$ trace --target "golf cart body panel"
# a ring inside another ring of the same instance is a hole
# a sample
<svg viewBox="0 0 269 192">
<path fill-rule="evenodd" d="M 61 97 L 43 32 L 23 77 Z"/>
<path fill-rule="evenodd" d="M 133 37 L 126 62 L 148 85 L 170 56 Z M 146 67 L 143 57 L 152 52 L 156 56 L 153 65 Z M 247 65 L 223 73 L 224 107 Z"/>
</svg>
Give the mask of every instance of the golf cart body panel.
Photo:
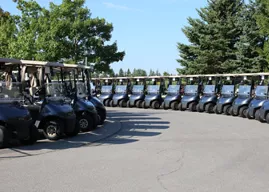
<svg viewBox="0 0 269 192">
<path fill-rule="evenodd" d="M 117 105 L 118 105 L 121 100 L 128 101 L 129 99 L 127 91 L 127 85 L 117 85 L 115 90 L 115 94 L 114 94 L 112 99 L 114 104 Z"/>
<path fill-rule="evenodd" d="M 187 109 L 190 103 L 196 101 L 198 102 L 200 98 L 199 95 L 198 90 L 199 86 L 197 85 L 186 85 L 184 89 L 184 94 L 181 100 L 182 108 Z"/>
<path fill-rule="evenodd" d="M 255 111 L 261 108 L 263 104 L 267 101 L 268 90 L 268 86 L 257 86 L 255 90 L 255 96 L 251 102 L 250 102 L 248 110 L 248 115 L 253 118 L 254 118 L 255 114 Z"/>
<path fill-rule="evenodd" d="M 246 106 L 248 106 L 252 99 L 251 94 L 251 86 L 249 85 L 240 85 L 239 88 L 238 97 L 234 100 L 232 108 L 233 112 L 233 114 L 238 114 L 241 107 Z"/>
<path fill-rule="evenodd" d="M 131 94 L 129 99 L 130 103 L 130 105 L 134 106 L 138 100 L 144 101 L 145 97 L 144 90 L 144 85 L 134 85 L 132 89 L 132 94 Z"/>
<path fill-rule="evenodd" d="M 112 87 L 113 89 L 112 85 L 107 86 L 106 84 L 106 86 L 102 86 L 101 91 L 101 95 L 98 97 L 101 102 L 104 103 L 104 101 L 108 99 L 112 99 L 113 98 Z"/>
<path fill-rule="evenodd" d="M 260 119 L 263 121 L 267 120 L 266 119 L 266 117 L 269 111 L 269 100 L 266 100 L 263 104 L 260 109 Z"/>
<path fill-rule="evenodd" d="M 232 104 L 237 97 L 235 95 L 235 86 L 233 85 L 223 85 L 221 91 L 221 95 L 217 102 L 216 107 L 217 105 L 216 109 L 217 111 L 222 112 L 224 107 L 224 106 L 228 105 L 232 105 Z"/>
<path fill-rule="evenodd" d="M 0 85 L 0 122 L 7 128 L 10 133 L 15 133 L 19 140 L 20 139 L 24 139 L 28 137 L 30 133 L 30 129 L 29 129 L 33 122 L 29 112 L 22 104 L 23 100 L 23 95 L 20 93 L 21 83 L 14 83 L 14 82 L 7 85 L 6 82 L 1 82 Z"/>
<path fill-rule="evenodd" d="M 165 108 L 169 108 L 171 107 L 171 103 L 175 101 L 179 102 L 181 101 L 180 86 L 181 85 L 169 85 L 166 97 L 164 99 L 164 106 Z"/>
<path fill-rule="evenodd" d="M 204 94 L 200 99 L 199 103 L 199 107 L 201 110 L 205 110 L 205 106 L 206 104 L 211 103 L 216 104 L 218 100 L 218 99 L 216 95 L 216 86 L 214 85 L 205 85 L 205 87 L 203 93 Z"/>
<path fill-rule="evenodd" d="M 106 118 L 106 109 L 102 102 L 96 97 L 94 97 L 90 95 L 89 97 L 88 95 L 88 99 L 95 107 L 99 116 L 101 117 L 102 116 L 105 120 Z"/>
<path fill-rule="evenodd" d="M 144 101 L 145 99 L 145 105 L 146 107 L 150 107 L 153 101 L 159 101 L 157 102 L 162 103 L 163 100 L 161 96 L 160 89 L 160 85 L 148 85 L 147 90 L 148 94 L 146 95 Z"/>
</svg>

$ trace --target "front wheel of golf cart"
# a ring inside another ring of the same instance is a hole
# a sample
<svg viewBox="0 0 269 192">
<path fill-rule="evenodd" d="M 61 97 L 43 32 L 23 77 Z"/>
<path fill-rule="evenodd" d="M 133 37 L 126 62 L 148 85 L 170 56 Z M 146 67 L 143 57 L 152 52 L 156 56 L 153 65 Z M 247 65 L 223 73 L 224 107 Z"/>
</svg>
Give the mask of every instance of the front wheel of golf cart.
<svg viewBox="0 0 269 192">
<path fill-rule="evenodd" d="M 132 108 L 131 103 L 130 105 L 130 101 L 127 101 L 127 108 Z"/>
<path fill-rule="evenodd" d="M 205 108 L 206 113 L 213 113 L 214 111 L 214 104 L 212 103 L 210 103 L 206 105 Z"/>
<path fill-rule="evenodd" d="M 200 104 L 196 105 L 196 111 L 198 112 L 202 112 L 200 109 L 200 105 L 198 105 Z"/>
<path fill-rule="evenodd" d="M 178 106 L 178 110 L 183 111 L 185 111 L 185 109 L 183 109 L 182 103 L 179 103 Z"/>
<path fill-rule="evenodd" d="M 147 109 L 148 107 L 147 108 L 146 103 L 147 102 L 143 101 L 142 105 L 144 109 Z"/>
<path fill-rule="evenodd" d="M 197 107 L 197 103 L 193 102 L 189 104 L 189 110 L 193 112 L 195 112 Z"/>
<path fill-rule="evenodd" d="M 119 106 L 123 108 L 125 108 L 127 106 L 127 102 L 125 100 L 121 100 L 119 103 Z"/>
<path fill-rule="evenodd" d="M 110 108 L 111 107 L 115 107 L 113 100 L 110 100 L 109 103 Z"/>
<path fill-rule="evenodd" d="M 159 109 L 160 107 L 160 105 L 158 101 L 153 101 L 151 107 L 154 109 Z"/>
<path fill-rule="evenodd" d="M 29 128 L 29 137 L 25 139 L 20 140 L 20 142 L 24 145 L 31 145 L 35 143 L 36 143 L 36 142 L 39 138 L 39 132 L 37 128 L 33 125 Z"/>
<path fill-rule="evenodd" d="M 217 108 L 216 104 L 213 108 L 213 113 L 218 114 Z"/>
<path fill-rule="evenodd" d="M 108 107 L 110 107 L 110 101 L 112 100 L 108 99 L 106 101 L 105 99 L 104 105 Z"/>
<path fill-rule="evenodd" d="M 76 126 L 83 132 L 87 132 L 92 130 L 95 129 L 94 120 L 92 116 L 87 114 L 85 115 L 79 115 L 77 118 L 76 122 Z"/>
<path fill-rule="evenodd" d="M 239 116 L 243 118 L 246 118 L 247 107 L 245 106 L 244 106 L 240 108 L 239 112 Z"/>
<path fill-rule="evenodd" d="M 142 105 L 143 101 L 139 100 L 136 102 L 136 107 L 138 108 L 142 108 Z"/>
<path fill-rule="evenodd" d="M 229 105 L 227 105 L 223 107 L 223 113 L 228 116 L 230 116 L 230 114 L 231 116 L 230 111 L 232 107 Z"/>
<path fill-rule="evenodd" d="M 266 121 L 269 125 L 269 113 L 267 113 L 266 117 Z"/>
<path fill-rule="evenodd" d="M 246 117 L 249 119 L 254 119 L 249 113 L 249 109 L 247 109 L 246 113 Z M 254 112 L 254 116 L 255 118 L 255 114 Z"/>
<path fill-rule="evenodd" d="M 171 109 L 174 110 L 178 110 L 178 108 L 177 108 L 179 104 L 177 103 L 179 102 L 172 102 L 171 105 Z"/>
<path fill-rule="evenodd" d="M 43 129 L 44 131 L 44 135 L 47 139 L 52 140 L 57 140 L 61 138 L 59 137 L 61 137 L 63 133 L 62 132 L 63 123 L 59 120 L 51 120 L 47 122 L 46 122 Z"/>
<path fill-rule="evenodd" d="M 8 147 L 9 146 L 9 142 L 10 138 L 8 132 L 8 131 L 5 126 L 0 125 L 0 148 Z"/>
<path fill-rule="evenodd" d="M 259 109 L 255 111 L 255 120 L 259 120 L 260 118 L 260 110 Z"/>
</svg>

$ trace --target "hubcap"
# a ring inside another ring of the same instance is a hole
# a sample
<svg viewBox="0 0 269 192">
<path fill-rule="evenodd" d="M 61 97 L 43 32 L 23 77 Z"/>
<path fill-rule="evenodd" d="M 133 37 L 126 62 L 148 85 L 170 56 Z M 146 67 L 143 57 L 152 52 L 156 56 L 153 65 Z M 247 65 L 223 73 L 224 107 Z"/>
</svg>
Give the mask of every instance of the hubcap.
<svg viewBox="0 0 269 192">
<path fill-rule="evenodd" d="M 57 126 L 53 125 L 49 125 L 47 128 L 47 135 L 51 137 L 53 137 L 57 135 Z"/>
<path fill-rule="evenodd" d="M 88 119 L 80 119 L 79 122 L 79 124 L 82 129 L 86 129 L 87 128 L 89 124 L 87 120 Z"/>
</svg>

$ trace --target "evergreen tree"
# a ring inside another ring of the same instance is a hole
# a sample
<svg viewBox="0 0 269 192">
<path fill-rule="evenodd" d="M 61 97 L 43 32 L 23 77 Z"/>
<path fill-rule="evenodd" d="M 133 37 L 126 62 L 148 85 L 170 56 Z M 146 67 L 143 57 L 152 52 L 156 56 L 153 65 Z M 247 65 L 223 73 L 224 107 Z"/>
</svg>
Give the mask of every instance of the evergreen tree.
<svg viewBox="0 0 269 192">
<path fill-rule="evenodd" d="M 131 70 L 130 72 L 130 68 L 129 70 L 128 68 L 126 76 L 129 77 L 133 76 L 132 75 Z"/>
<path fill-rule="evenodd" d="M 122 68 L 120 68 L 119 73 L 118 72 L 119 77 L 124 77 L 124 72 Z"/>
<path fill-rule="evenodd" d="M 155 72 L 151 69 L 150 68 L 149 76 L 156 76 Z"/>
<path fill-rule="evenodd" d="M 178 47 L 180 58 L 177 60 L 184 69 L 178 69 L 179 73 L 184 74 L 196 74 L 233 72 L 238 68 L 235 45 L 238 41 L 242 31 L 236 27 L 236 23 L 243 8 L 243 0 L 208 0 L 208 6 L 197 11 L 201 19 L 188 18 L 189 25 L 182 30 L 189 40 L 191 44 L 189 45 L 178 43 Z"/>
<path fill-rule="evenodd" d="M 160 74 L 159 70 L 156 70 L 155 74 L 157 75 L 155 76 L 161 76 L 161 72 Z"/>
</svg>

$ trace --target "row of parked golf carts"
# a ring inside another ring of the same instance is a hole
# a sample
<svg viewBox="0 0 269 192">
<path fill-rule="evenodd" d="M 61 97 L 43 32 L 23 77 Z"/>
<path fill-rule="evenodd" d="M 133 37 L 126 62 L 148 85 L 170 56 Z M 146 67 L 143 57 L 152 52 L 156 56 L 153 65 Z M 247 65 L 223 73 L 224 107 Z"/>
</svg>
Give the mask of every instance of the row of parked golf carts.
<svg viewBox="0 0 269 192">
<path fill-rule="evenodd" d="M 18 140 L 23 144 L 32 144 L 36 142 L 42 134 L 49 140 L 57 140 L 64 136 L 76 136 L 80 131 L 85 132 L 95 129 L 99 125 L 103 124 L 106 118 L 106 110 L 104 106 L 96 97 L 92 96 L 89 80 L 89 72 L 90 68 L 86 66 L 71 64 L 66 64 L 55 62 L 43 62 L 0 58 L 0 73 L 1 77 L 0 84 L 0 148 L 9 146 L 14 139 Z"/>
<path fill-rule="evenodd" d="M 100 101 L 102 101 L 105 106 L 112 107 L 138 107 L 136 108 L 170 109 L 183 111 L 188 110 L 192 111 L 222 114 L 236 116 L 240 116 L 244 118 L 255 119 L 263 122 L 267 121 L 269 124 L 269 111 L 268 88 L 268 84 L 265 84 L 266 78 L 269 74 L 269 73 L 251 73 L 246 74 L 229 74 L 207 75 L 189 75 L 162 77 L 134 77 L 128 78 L 124 77 L 110 78 L 101 78 L 95 79 L 96 92 L 99 96 Z M 166 89 L 166 84 L 168 85 Z"/>
</svg>

